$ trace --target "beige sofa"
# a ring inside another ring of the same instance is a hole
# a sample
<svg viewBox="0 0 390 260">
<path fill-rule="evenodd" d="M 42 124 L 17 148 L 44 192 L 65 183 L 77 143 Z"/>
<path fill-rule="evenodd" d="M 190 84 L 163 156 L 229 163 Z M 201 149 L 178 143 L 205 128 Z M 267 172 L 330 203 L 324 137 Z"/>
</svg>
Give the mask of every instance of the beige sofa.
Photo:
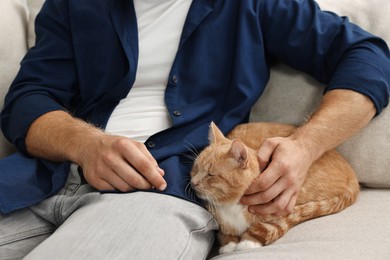
<svg viewBox="0 0 390 260">
<path fill-rule="evenodd" d="M 341 213 L 309 221 L 293 228 L 282 238 L 273 244 L 259 249 L 238 254 L 224 255 L 224 259 L 368 259 L 390 259 L 390 109 L 386 109 L 380 116 L 376 117 L 370 125 L 360 133 L 339 147 L 340 152 L 350 161 L 357 173 L 359 180 L 362 185 L 362 191 L 356 204 Z M 314 108 L 321 96 L 323 87 L 310 78 L 281 64 L 273 66 L 271 81 L 264 94 L 254 108 L 250 120 L 259 121 L 275 121 L 296 124 L 302 123 Z M 34 43 L 33 20 L 44 0 L 0 0 L 0 106 L 2 106 L 3 97 L 18 69 L 19 63 L 27 49 Z M 350 19 L 364 28 L 382 37 L 390 44 L 390 0 L 317 0 L 322 9 L 333 11 L 341 15 L 348 15 Z M 0 134 L 0 158 L 10 154 L 13 150 L 12 146 Z M 213 259 L 220 259 L 219 255 Z"/>
</svg>

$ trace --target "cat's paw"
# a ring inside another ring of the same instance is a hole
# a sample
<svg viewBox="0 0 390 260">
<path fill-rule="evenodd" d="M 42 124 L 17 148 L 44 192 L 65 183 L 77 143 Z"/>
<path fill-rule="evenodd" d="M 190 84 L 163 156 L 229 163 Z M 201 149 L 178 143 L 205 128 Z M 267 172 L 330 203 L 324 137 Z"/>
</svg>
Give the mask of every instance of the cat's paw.
<svg viewBox="0 0 390 260">
<path fill-rule="evenodd" d="M 219 253 L 221 254 L 230 253 L 234 251 L 235 251 L 235 249 L 237 245 L 238 244 L 234 242 L 230 242 L 224 246 L 220 248 Z"/>
<path fill-rule="evenodd" d="M 237 244 L 234 250 L 235 251 L 242 251 L 262 247 L 262 244 L 259 242 L 257 242 L 249 240 L 244 240 Z"/>
</svg>

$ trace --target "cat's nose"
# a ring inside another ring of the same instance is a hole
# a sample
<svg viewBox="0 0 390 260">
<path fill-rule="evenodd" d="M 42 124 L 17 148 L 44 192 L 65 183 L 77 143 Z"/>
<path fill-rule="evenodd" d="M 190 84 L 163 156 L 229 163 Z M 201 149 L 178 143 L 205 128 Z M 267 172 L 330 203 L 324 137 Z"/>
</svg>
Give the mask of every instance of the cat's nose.
<svg viewBox="0 0 390 260">
<path fill-rule="evenodd" d="M 191 179 L 191 184 L 194 188 L 195 187 L 199 185 L 199 182 L 192 180 Z"/>
</svg>

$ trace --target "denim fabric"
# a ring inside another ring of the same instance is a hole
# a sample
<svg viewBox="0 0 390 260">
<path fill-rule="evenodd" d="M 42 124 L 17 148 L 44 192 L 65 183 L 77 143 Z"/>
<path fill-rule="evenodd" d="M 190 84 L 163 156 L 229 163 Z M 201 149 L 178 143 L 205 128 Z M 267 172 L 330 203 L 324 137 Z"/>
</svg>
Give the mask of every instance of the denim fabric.
<svg viewBox="0 0 390 260">
<path fill-rule="evenodd" d="M 101 194 L 84 182 L 78 170 L 76 165 L 72 165 L 66 185 L 58 194 L 40 203 L 29 208 L 14 212 L 8 215 L 0 215 L 0 259 L 21 259 L 27 254 L 26 259 L 165 259 L 205 259 L 211 249 L 214 239 L 214 232 L 217 228 L 216 222 L 210 213 L 198 205 L 175 197 L 155 193 L 141 192 L 122 194 Z"/>
</svg>

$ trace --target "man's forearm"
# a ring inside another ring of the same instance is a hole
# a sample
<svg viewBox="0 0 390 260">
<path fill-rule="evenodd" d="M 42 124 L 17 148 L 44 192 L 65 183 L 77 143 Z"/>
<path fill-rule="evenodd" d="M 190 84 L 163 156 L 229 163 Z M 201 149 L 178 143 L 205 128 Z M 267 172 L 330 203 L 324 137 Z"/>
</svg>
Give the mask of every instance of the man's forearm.
<svg viewBox="0 0 390 260">
<path fill-rule="evenodd" d="M 34 156 L 54 161 L 62 161 L 69 160 L 78 163 L 82 158 L 82 153 L 81 148 L 88 146 L 93 139 L 104 134 L 101 130 L 94 127 L 80 120 L 75 118 L 63 111 L 54 111 L 43 115 L 33 122 L 29 129 L 26 140 L 27 151 L 33 156 Z"/>
<path fill-rule="evenodd" d="M 297 129 L 292 137 L 303 141 L 308 146 L 308 150 L 312 151 L 313 161 L 317 159 L 324 153 L 329 150 L 334 148 L 353 135 L 367 125 L 376 113 L 373 103 L 369 98 L 359 93 L 349 90 L 338 89 L 330 91 L 324 95 L 323 99 L 320 105 L 310 118 L 307 123 Z"/>
<path fill-rule="evenodd" d="M 69 160 L 81 166 L 85 178 L 90 185 L 100 190 L 112 190 L 116 189 L 125 192 L 136 189 L 148 190 L 154 187 L 161 190 L 165 189 L 167 185 L 163 178 L 164 172 L 143 144 L 122 136 L 109 135 L 89 124 L 70 115 L 63 111 L 56 111 L 45 114 L 34 121 L 29 130 L 26 139 L 27 150 L 31 155 L 54 161 L 60 161 Z"/>
</svg>

